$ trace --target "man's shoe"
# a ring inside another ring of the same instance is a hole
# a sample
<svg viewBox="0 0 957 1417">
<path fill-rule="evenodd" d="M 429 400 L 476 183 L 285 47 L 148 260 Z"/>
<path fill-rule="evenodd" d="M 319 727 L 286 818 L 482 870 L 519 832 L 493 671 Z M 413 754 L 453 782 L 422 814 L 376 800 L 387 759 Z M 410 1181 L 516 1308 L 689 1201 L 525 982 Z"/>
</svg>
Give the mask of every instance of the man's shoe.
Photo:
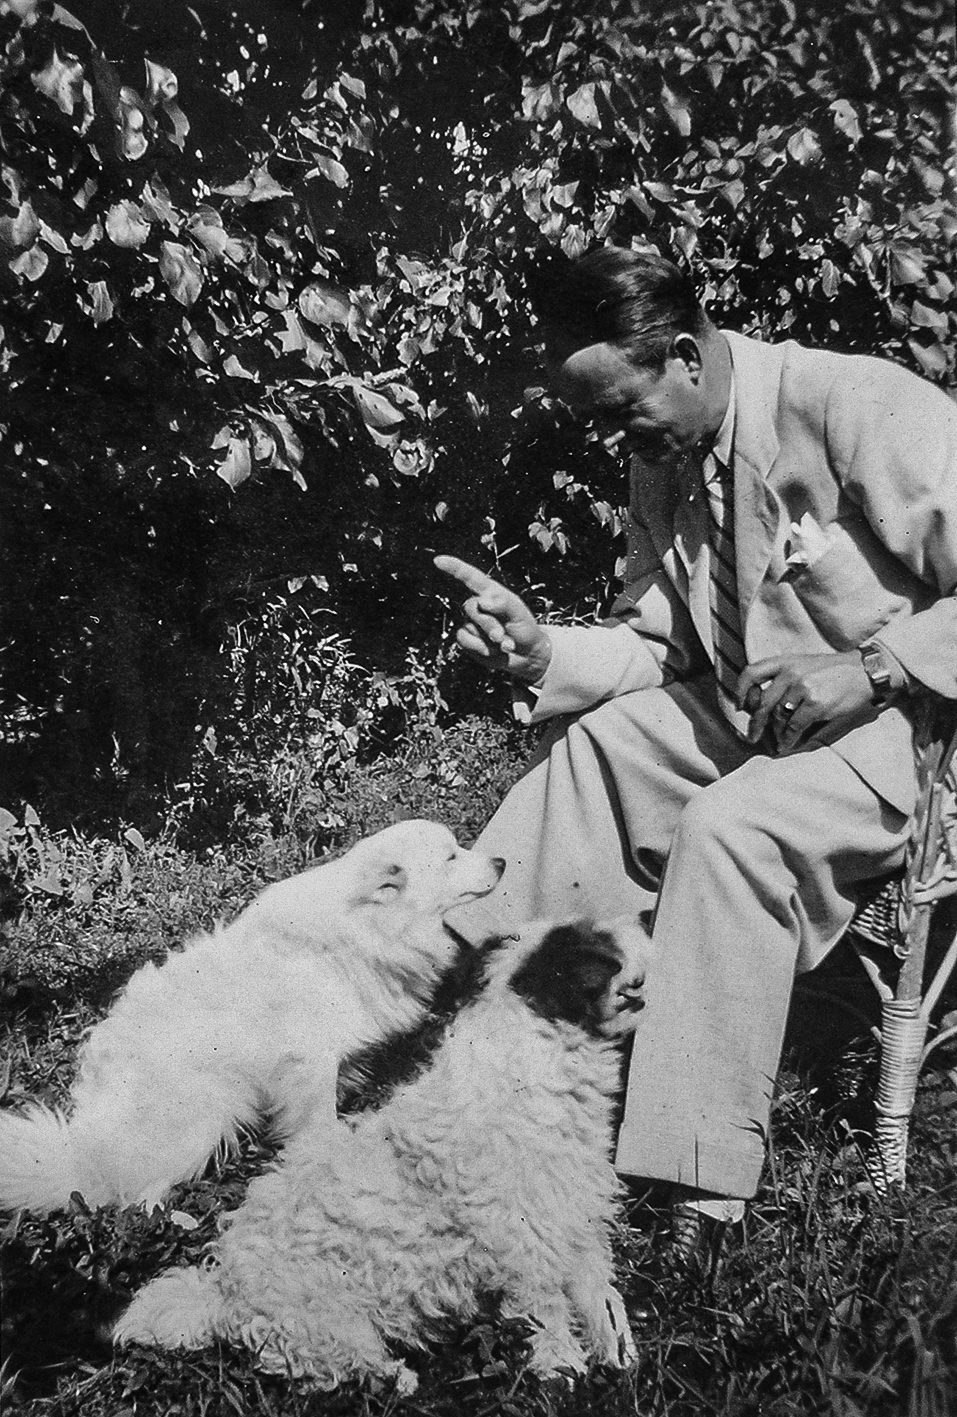
<svg viewBox="0 0 957 1417">
<path fill-rule="evenodd" d="M 729 1225 L 741 1224 L 745 1216 L 746 1203 L 743 1199 L 695 1191 L 691 1188 L 675 1186 L 670 1207 L 671 1229 L 669 1252 L 676 1262 L 686 1267 L 696 1256 L 712 1264 L 716 1261 Z"/>
</svg>

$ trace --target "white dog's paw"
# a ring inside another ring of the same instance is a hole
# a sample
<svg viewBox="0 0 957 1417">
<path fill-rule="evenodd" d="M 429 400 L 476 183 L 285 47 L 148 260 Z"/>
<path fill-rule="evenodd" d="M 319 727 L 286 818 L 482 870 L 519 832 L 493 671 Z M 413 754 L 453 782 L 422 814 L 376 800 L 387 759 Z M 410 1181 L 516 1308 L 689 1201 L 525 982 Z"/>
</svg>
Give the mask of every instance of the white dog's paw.
<svg viewBox="0 0 957 1417">
<path fill-rule="evenodd" d="M 419 1376 L 400 1359 L 389 1363 L 383 1359 L 374 1368 L 366 1369 L 366 1375 L 375 1394 L 382 1397 L 392 1388 L 396 1395 L 405 1397 L 413 1395 L 419 1388 Z"/>
<path fill-rule="evenodd" d="M 167 1349 L 195 1349 L 210 1345 L 217 1334 L 220 1314 L 220 1302 L 213 1271 L 196 1268 L 169 1270 L 159 1276 L 138 1293 L 115 1325 L 112 1336 L 115 1345 L 124 1346 L 135 1343 Z"/>
<path fill-rule="evenodd" d="M 552 1335 L 541 1333 L 533 1336 L 531 1343 L 532 1349 L 530 1370 L 542 1380 L 559 1380 L 570 1383 L 587 1372 L 587 1361 L 584 1353 L 571 1336 L 564 1341 Z"/>
<path fill-rule="evenodd" d="M 396 1393 L 402 1396 L 410 1396 L 417 1391 L 419 1384 L 419 1379 L 416 1373 L 404 1363 L 398 1362 L 396 1367 L 394 1376 Z"/>
<path fill-rule="evenodd" d="M 632 1367 L 637 1361 L 638 1353 L 622 1298 L 617 1289 L 611 1287 L 606 1302 L 606 1310 L 609 1342 L 603 1355 L 603 1361 L 609 1366 L 620 1368 Z"/>
</svg>

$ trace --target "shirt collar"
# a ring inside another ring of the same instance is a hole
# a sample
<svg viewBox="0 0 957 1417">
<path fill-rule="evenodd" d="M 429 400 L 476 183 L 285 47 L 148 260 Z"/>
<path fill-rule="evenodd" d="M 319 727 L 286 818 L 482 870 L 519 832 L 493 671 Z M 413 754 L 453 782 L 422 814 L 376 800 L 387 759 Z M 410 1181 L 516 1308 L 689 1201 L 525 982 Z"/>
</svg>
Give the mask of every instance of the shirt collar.
<svg viewBox="0 0 957 1417">
<path fill-rule="evenodd" d="M 733 455 L 733 445 L 736 410 L 736 395 L 734 370 L 732 365 L 729 398 L 727 408 L 711 449 L 716 459 L 725 467 L 731 467 Z"/>
</svg>

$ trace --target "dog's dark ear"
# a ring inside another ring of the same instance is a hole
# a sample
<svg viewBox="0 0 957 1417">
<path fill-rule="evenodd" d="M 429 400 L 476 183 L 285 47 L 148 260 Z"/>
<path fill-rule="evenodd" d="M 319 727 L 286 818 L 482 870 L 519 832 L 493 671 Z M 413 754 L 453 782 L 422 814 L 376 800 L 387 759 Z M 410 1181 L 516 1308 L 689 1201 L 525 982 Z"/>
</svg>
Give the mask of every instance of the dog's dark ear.
<svg viewBox="0 0 957 1417">
<path fill-rule="evenodd" d="M 610 935 L 581 924 L 569 924 L 555 927 L 546 934 L 535 951 L 525 960 L 510 981 L 510 987 L 523 998 L 534 1011 L 551 1020 L 560 1019 L 586 1027 L 597 1026 L 606 1017 L 602 1006 L 611 980 L 622 968 L 621 956 Z"/>
<path fill-rule="evenodd" d="M 369 880 L 369 899 L 379 903 L 391 903 L 406 886 L 408 882 L 408 872 L 397 863 L 383 864 L 378 862 Z"/>
</svg>

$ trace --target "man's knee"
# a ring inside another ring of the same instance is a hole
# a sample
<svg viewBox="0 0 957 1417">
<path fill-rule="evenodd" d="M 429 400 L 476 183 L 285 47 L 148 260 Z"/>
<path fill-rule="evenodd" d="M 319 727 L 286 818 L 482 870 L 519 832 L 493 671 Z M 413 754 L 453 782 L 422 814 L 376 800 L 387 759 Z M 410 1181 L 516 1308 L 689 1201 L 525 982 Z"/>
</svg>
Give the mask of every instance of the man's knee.
<svg viewBox="0 0 957 1417">
<path fill-rule="evenodd" d="M 738 844 L 761 829 L 757 814 L 753 785 L 736 782 L 733 774 L 701 789 L 685 805 L 678 820 L 675 836 L 675 846 L 680 844 L 701 853 L 713 848 L 724 851 L 728 845 Z"/>
</svg>

